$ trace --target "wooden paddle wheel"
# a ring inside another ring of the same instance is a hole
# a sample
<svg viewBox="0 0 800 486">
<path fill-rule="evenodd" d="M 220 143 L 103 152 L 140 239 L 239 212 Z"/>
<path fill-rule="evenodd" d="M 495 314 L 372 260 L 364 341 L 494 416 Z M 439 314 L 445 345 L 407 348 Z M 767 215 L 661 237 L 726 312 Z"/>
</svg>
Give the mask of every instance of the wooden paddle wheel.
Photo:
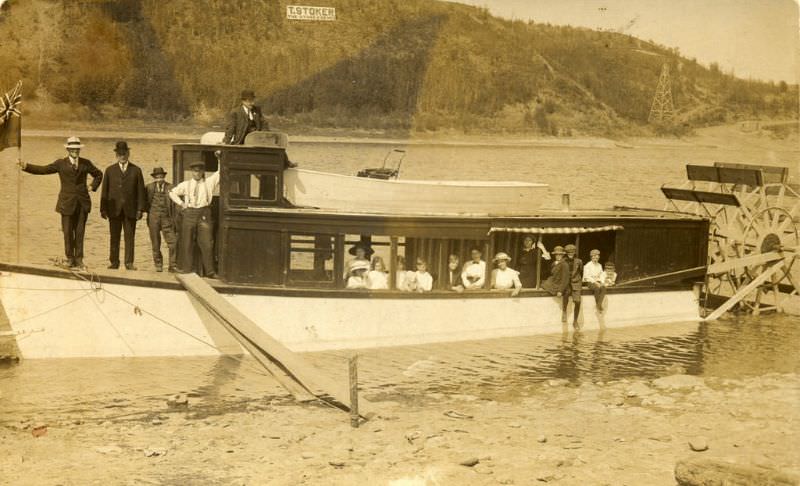
<svg viewBox="0 0 800 486">
<path fill-rule="evenodd" d="M 800 245 L 800 188 L 787 182 L 788 168 L 718 163 L 712 166 L 686 165 L 688 182 L 679 188 L 661 187 L 668 200 L 667 209 L 710 217 L 708 267 L 701 298 L 703 313 L 709 308 L 715 308 L 705 319 L 712 320 L 732 309 L 758 314 L 767 311 L 782 311 L 784 302 L 791 298 L 797 299 L 799 269 L 794 265 Z"/>
</svg>

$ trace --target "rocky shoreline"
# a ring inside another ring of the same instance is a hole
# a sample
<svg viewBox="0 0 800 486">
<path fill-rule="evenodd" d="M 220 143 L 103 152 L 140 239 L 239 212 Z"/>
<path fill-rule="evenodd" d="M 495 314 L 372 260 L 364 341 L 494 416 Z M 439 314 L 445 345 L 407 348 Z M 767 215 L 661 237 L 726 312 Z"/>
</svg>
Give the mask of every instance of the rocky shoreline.
<svg viewBox="0 0 800 486">
<path fill-rule="evenodd" d="M 741 379 L 704 378 L 680 374 L 654 379 L 572 384 L 564 380 L 551 380 L 510 401 L 485 400 L 475 396 L 434 394 L 422 398 L 423 405 L 376 400 L 379 415 L 353 430 L 345 413 L 320 405 L 297 405 L 284 399 L 253 401 L 243 409 L 216 415 L 203 414 L 200 404 L 178 397 L 164 401 L 163 409 L 102 421 L 82 420 L 82 416 L 24 416 L 11 421 L 0 420 L 0 469 L 6 484 L 392 484 L 396 485 L 475 484 L 675 485 L 674 470 L 678 461 L 699 457 L 767 468 L 793 480 L 800 474 L 800 461 L 796 453 L 800 435 L 800 375 L 776 373 Z"/>
</svg>

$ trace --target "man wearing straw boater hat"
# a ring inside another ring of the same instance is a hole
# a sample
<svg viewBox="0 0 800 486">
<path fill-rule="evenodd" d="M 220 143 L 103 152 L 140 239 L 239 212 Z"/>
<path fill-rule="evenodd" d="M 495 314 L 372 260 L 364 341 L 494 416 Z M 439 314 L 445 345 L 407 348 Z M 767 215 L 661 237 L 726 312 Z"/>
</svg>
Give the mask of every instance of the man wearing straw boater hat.
<svg viewBox="0 0 800 486">
<path fill-rule="evenodd" d="M 74 136 L 68 138 L 64 146 L 67 151 L 67 156 L 45 166 L 28 164 L 20 160 L 19 165 L 25 172 L 36 175 L 42 175 L 58 173 L 60 181 L 60 189 L 55 211 L 61 214 L 61 219 L 66 260 L 71 268 L 84 269 L 83 256 L 85 224 L 91 208 L 91 201 L 86 184 L 88 175 L 92 175 L 91 190 L 96 191 L 102 180 L 103 174 L 90 160 L 80 157 L 80 149 L 84 147 L 79 138 Z"/>
<path fill-rule="evenodd" d="M 155 181 L 146 185 L 147 205 L 145 210 L 148 214 L 147 221 L 150 237 L 155 267 L 157 272 L 163 272 L 163 257 L 161 251 L 161 238 L 162 234 L 168 247 L 168 272 L 175 272 L 177 263 L 176 256 L 177 241 L 174 204 L 169 197 L 169 193 L 173 185 L 165 180 L 166 172 L 162 167 L 156 167 L 151 174 Z"/>
<path fill-rule="evenodd" d="M 140 168 L 129 160 L 130 149 L 125 141 L 118 141 L 115 146 L 116 162 L 106 168 L 102 186 L 101 199 L 101 218 L 109 220 L 110 236 L 109 269 L 117 269 L 120 265 L 119 255 L 121 234 L 124 230 L 125 249 L 124 262 L 126 270 L 135 270 L 134 261 L 135 232 L 137 220 L 141 219 L 146 206 L 146 195 L 143 176 Z"/>
</svg>

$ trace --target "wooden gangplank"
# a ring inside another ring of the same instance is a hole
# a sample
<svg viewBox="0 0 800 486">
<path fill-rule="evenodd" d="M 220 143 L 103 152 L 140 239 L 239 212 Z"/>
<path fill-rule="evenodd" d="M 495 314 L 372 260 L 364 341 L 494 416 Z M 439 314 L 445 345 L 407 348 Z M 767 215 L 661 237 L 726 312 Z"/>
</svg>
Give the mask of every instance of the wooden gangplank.
<svg viewBox="0 0 800 486">
<path fill-rule="evenodd" d="M 175 275 L 181 284 L 201 303 L 205 306 L 225 324 L 226 329 L 230 328 L 234 337 L 241 342 L 247 342 L 246 349 L 253 349 L 274 366 L 280 369 L 299 386 L 318 398 L 324 399 L 328 396 L 349 410 L 350 403 L 350 389 L 347 383 L 339 383 L 326 376 L 300 356 L 287 348 L 263 330 L 195 273 Z M 358 404 L 359 411 L 363 418 L 367 418 L 374 413 L 370 402 L 361 397 Z"/>
</svg>

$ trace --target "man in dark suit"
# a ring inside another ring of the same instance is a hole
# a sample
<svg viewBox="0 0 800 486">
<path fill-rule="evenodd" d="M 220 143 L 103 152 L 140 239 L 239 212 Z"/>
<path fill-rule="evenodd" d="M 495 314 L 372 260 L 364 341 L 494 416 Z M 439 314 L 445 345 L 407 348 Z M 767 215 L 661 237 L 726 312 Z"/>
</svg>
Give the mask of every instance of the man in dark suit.
<svg viewBox="0 0 800 486">
<path fill-rule="evenodd" d="M 225 136 L 223 142 L 227 144 L 243 144 L 247 134 L 254 131 L 269 130 L 266 120 L 264 120 L 261 108 L 255 105 L 255 93 L 251 90 L 244 90 L 241 94 L 241 98 L 242 104 L 230 113 L 227 120 Z"/>
<path fill-rule="evenodd" d="M 28 164 L 20 160 L 19 165 L 26 172 L 37 175 L 41 175 L 58 173 L 60 180 L 60 189 L 55 211 L 61 214 L 62 228 L 64 238 L 65 256 L 70 267 L 83 269 L 83 247 L 85 224 L 91 208 L 91 201 L 86 184 L 88 175 L 92 176 L 91 191 L 96 191 L 101 182 L 103 175 L 101 171 L 95 167 L 90 160 L 79 157 L 80 149 L 84 147 L 78 137 L 70 137 L 65 145 L 69 156 L 57 160 L 46 166 Z"/>
<path fill-rule="evenodd" d="M 125 268 L 129 270 L 135 270 L 134 263 L 134 249 L 136 222 L 141 218 L 146 208 L 146 194 L 143 176 L 140 168 L 129 161 L 130 149 L 125 141 L 118 141 L 114 150 L 117 159 L 115 163 L 106 168 L 102 183 L 101 202 L 101 217 L 109 220 L 110 232 L 110 264 L 108 268 L 115 269 L 119 268 L 120 233 L 124 230 L 125 246 L 125 254 L 124 258 Z"/>
</svg>

